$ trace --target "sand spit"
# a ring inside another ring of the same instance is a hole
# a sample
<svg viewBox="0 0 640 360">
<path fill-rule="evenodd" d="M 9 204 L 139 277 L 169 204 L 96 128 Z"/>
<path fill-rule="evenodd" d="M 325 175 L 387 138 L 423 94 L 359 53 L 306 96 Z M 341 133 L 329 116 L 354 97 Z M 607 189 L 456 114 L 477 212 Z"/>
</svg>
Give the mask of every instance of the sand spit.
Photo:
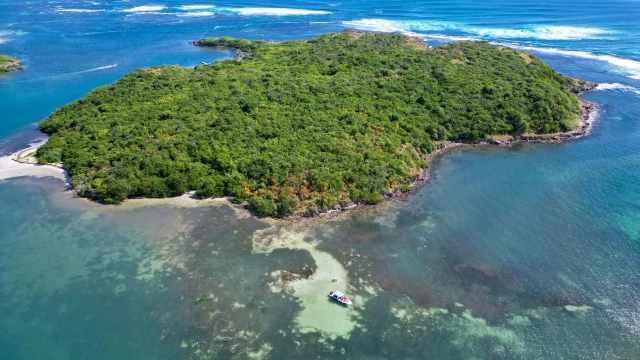
<svg viewBox="0 0 640 360">
<path fill-rule="evenodd" d="M 329 254 L 318 250 L 317 246 L 319 242 L 309 230 L 308 224 L 301 224 L 297 226 L 275 226 L 255 232 L 253 240 L 253 251 L 259 253 L 268 253 L 276 249 L 300 249 L 308 251 L 316 262 L 317 270 L 307 279 L 302 278 L 283 283 L 276 280 L 274 285 L 270 286 L 273 292 L 282 289 L 296 297 L 302 305 L 302 309 L 295 319 L 298 331 L 303 333 L 308 332 L 319 332 L 332 338 L 343 337 L 348 338 L 355 325 L 353 308 L 344 306 L 330 299 L 328 295 L 331 290 L 341 290 L 349 295 L 353 288 L 349 284 L 348 273 L 339 261 Z M 361 306 L 356 298 L 351 296 L 355 306 Z M 335 282 L 331 281 L 335 276 L 339 280 Z"/>
<path fill-rule="evenodd" d="M 0 157 L 0 180 L 29 176 L 38 178 L 47 177 L 53 177 L 64 181 L 67 185 L 70 184 L 70 180 L 66 172 L 62 167 L 51 165 L 40 165 L 29 159 L 25 159 L 24 158 L 29 154 L 34 152 L 47 141 L 47 140 L 32 144 L 27 148 L 14 153 L 8 156 Z M 24 159 L 24 161 L 19 163 L 19 159 Z"/>
</svg>

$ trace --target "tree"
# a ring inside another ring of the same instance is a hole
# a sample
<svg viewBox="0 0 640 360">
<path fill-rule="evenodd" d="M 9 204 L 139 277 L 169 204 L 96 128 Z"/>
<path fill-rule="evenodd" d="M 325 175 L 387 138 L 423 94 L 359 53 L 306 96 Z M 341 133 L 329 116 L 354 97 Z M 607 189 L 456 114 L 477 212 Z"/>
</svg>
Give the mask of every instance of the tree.
<svg viewBox="0 0 640 360">
<path fill-rule="evenodd" d="M 259 216 L 265 217 L 268 216 L 274 216 L 276 213 L 276 207 L 275 203 L 271 200 L 256 196 L 253 196 L 249 201 L 249 207 Z"/>
</svg>

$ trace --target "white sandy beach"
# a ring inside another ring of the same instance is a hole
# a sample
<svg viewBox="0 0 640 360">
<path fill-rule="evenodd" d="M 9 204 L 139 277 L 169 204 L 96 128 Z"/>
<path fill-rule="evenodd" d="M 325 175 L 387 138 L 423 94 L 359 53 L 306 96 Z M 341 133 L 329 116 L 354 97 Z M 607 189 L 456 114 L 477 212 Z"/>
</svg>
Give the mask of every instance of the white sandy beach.
<svg viewBox="0 0 640 360">
<path fill-rule="evenodd" d="M 65 181 L 65 183 L 69 183 L 66 171 L 62 168 L 50 165 L 44 165 L 21 163 L 16 160 L 30 153 L 35 151 L 47 141 L 47 140 L 34 144 L 27 148 L 14 153 L 8 156 L 0 157 L 0 180 L 28 176 L 41 178 L 42 177 L 53 177 Z"/>
</svg>

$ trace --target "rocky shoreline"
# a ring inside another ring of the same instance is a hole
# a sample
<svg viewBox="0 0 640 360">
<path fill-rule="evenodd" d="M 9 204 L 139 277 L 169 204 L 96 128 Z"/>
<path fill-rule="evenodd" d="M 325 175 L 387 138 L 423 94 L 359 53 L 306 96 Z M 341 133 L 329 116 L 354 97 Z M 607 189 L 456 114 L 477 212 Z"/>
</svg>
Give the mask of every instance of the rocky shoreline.
<svg viewBox="0 0 640 360">
<path fill-rule="evenodd" d="M 17 59 L 6 57 L 12 60 L 9 61 L 0 63 L 0 73 L 3 72 L 7 72 L 21 70 L 25 69 L 21 61 Z"/>
</svg>

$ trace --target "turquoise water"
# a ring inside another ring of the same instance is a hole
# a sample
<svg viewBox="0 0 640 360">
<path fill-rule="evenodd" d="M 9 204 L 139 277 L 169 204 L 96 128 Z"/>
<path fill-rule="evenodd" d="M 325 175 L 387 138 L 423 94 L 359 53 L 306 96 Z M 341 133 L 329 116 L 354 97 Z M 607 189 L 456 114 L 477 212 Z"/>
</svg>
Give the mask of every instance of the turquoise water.
<svg viewBox="0 0 640 360">
<path fill-rule="evenodd" d="M 522 145 L 507 149 L 455 150 L 435 164 L 431 181 L 405 202 L 396 202 L 320 222 L 272 224 L 252 218 L 241 208 L 215 203 L 210 206 L 148 204 L 114 208 L 99 206 L 67 197 L 58 180 L 13 179 L 0 184 L 0 359 L 91 359 L 324 358 L 334 355 L 349 358 L 514 359 L 636 359 L 640 351 L 640 137 L 640 3 L 632 1 L 591 2 L 545 1 L 452 1 L 259 2 L 204 2 L 29 2 L 7 1 L 0 3 L 0 52 L 24 59 L 26 71 L 0 76 L 0 153 L 8 153 L 38 136 L 34 125 L 58 107 L 139 67 L 167 64 L 191 66 L 228 57 L 230 53 L 194 48 L 187 41 L 206 36 L 234 36 L 272 40 L 301 39 L 347 27 L 412 34 L 434 44 L 462 38 L 484 39 L 529 50 L 565 74 L 605 84 L 584 98 L 599 104 L 599 117 L 592 136 L 562 145 Z M 326 286 L 340 288 L 353 298 L 355 306 L 346 310 L 323 299 Z M 339 276 L 336 285 L 324 280 Z M 292 10 L 263 10 L 275 6 Z"/>
</svg>

